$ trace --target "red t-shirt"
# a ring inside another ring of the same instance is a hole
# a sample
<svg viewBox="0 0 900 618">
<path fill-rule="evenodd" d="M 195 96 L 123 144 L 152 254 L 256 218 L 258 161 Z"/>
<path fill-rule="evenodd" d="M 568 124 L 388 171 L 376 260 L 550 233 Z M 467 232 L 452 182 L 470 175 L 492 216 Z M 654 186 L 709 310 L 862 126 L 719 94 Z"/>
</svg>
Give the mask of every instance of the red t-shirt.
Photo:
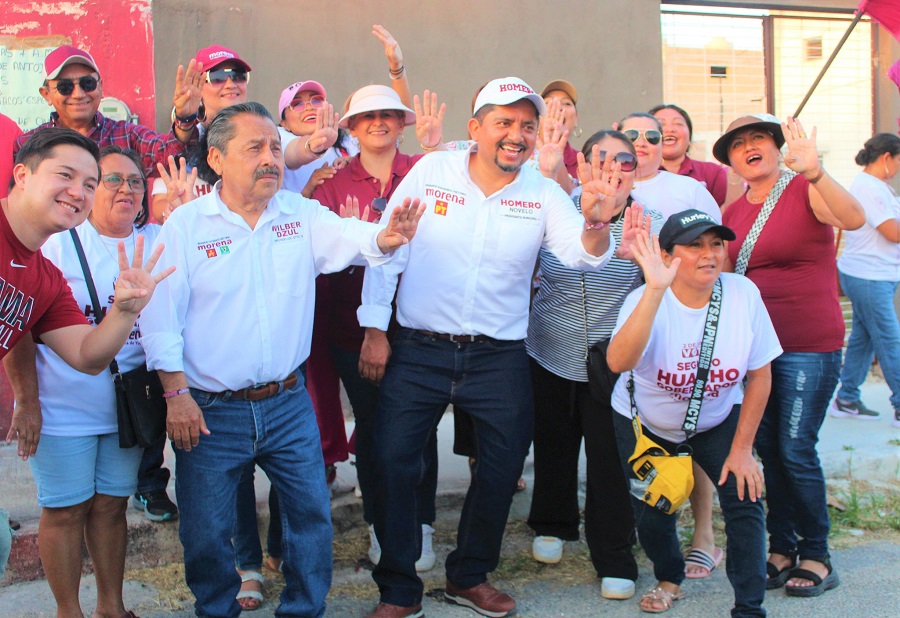
<svg viewBox="0 0 900 618">
<path fill-rule="evenodd" d="M 354 266 L 337 273 L 326 275 L 322 284 L 317 282 L 317 316 L 314 329 L 327 328 L 329 332 L 329 341 L 341 349 L 359 352 L 366 332 L 359 324 L 356 312 L 361 303 L 361 293 L 365 269 L 361 266 Z M 423 154 L 410 156 L 398 152 L 393 160 L 390 180 L 383 191 L 380 180 L 372 176 L 361 164 L 358 155 L 352 159 L 348 165 L 315 189 L 312 197 L 337 213 L 348 195 L 357 197 L 361 211 L 379 196 L 390 199 L 395 189 Z M 329 303 L 331 309 L 324 312 L 328 315 L 328 325 L 323 324 L 318 317 L 323 314 L 318 311 L 320 300 Z M 370 210 L 369 221 L 376 221 L 380 213 Z M 385 217 L 390 217 L 389 213 L 385 210 Z"/>
<path fill-rule="evenodd" d="M 687 176 L 694 179 L 703 184 L 716 201 L 721 208 L 726 198 L 728 182 L 726 170 L 721 165 L 711 162 L 696 161 L 686 156 L 683 161 L 678 171 L 679 175 Z"/>
<path fill-rule="evenodd" d="M 24 133 L 15 122 L 3 114 L 0 114 L 0 198 L 4 198 L 8 196 L 14 161 L 13 150 L 16 139 Z"/>
<path fill-rule="evenodd" d="M 88 323 L 83 312 L 79 308 L 61 271 L 39 252 L 32 252 L 20 242 L 10 227 L 5 211 L 0 207 L 0 359 L 30 330 L 34 336 L 68 326 Z"/>
<path fill-rule="evenodd" d="M 578 166 L 577 157 L 578 150 L 574 149 L 567 141 L 563 154 L 563 159 L 564 165 L 568 173 L 572 178 L 576 179 L 578 178 L 577 171 Z"/>
<path fill-rule="evenodd" d="M 797 175 L 787 186 L 762 231 L 749 260 L 746 276 L 757 285 L 785 352 L 832 352 L 842 348 L 845 327 L 838 299 L 834 236 L 833 228 L 817 220 L 811 208 L 808 195 L 809 182 L 801 175 Z M 741 246 L 763 205 L 750 203 L 744 194 L 723 213 L 723 223 L 734 231 L 737 237 L 728 247 L 729 258 L 735 264 Z"/>
</svg>

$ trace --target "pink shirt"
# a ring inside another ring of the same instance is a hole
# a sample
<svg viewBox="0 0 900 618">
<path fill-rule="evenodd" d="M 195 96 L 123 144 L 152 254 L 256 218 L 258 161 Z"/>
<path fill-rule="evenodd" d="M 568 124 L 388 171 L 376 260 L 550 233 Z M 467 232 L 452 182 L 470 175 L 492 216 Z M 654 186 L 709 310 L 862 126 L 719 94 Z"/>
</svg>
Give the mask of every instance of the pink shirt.
<svg viewBox="0 0 900 618">
<path fill-rule="evenodd" d="M 758 286 L 784 352 L 832 352 L 842 348 L 845 327 L 838 299 L 834 234 L 832 226 L 818 222 L 811 208 L 808 195 L 809 182 L 801 175 L 797 175 L 787 186 L 761 233 L 749 260 L 746 276 Z M 723 223 L 735 232 L 737 239 L 728 244 L 729 259 L 735 264 L 741 246 L 763 205 L 750 203 L 744 194 L 723 213 Z"/>
</svg>

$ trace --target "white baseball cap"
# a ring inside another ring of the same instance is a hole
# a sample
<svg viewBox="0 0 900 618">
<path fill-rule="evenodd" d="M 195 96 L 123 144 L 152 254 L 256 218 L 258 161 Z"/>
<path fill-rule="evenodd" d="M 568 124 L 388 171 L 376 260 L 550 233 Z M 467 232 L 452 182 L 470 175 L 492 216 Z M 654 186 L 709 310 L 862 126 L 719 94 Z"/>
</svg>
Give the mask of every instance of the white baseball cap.
<svg viewBox="0 0 900 618">
<path fill-rule="evenodd" d="M 483 88 L 476 98 L 473 110 L 473 117 L 484 105 L 508 105 L 523 99 L 528 99 L 536 106 L 539 117 L 545 115 L 547 110 L 543 98 L 521 79 L 516 77 L 507 77 L 489 81 Z"/>
</svg>

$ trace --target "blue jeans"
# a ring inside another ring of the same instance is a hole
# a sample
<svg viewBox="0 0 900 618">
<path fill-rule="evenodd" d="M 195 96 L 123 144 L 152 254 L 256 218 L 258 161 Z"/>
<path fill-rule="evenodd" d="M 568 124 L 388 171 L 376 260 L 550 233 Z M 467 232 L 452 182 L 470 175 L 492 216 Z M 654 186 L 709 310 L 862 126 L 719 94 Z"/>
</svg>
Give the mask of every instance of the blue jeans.
<svg viewBox="0 0 900 618">
<path fill-rule="evenodd" d="M 477 450 L 473 478 L 461 513 L 456 548 L 446 560 L 446 579 L 465 589 L 487 581 L 487 574 L 496 568 L 508 513 L 532 435 L 533 419 L 529 364 L 523 341 L 489 341 L 474 343 L 457 343 L 437 340 L 404 327 L 393 340 L 393 354 L 382 382 L 375 436 L 378 485 L 374 525 L 382 550 L 381 560 L 373 573 L 383 602 L 404 606 L 420 604 L 424 586 L 414 570 L 421 545 L 421 528 L 417 522 L 417 488 L 423 480 L 426 445 L 449 403 L 465 409 L 474 420 Z"/>
<path fill-rule="evenodd" d="M 751 501 L 747 496 L 741 501 L 737 496 L 737 483 L 733 474 L 729 474 L 725 484 L 717 488 L 725 525 L 727 541 L 726 573 L 734 591 L 735 605 L 731 612 L 732 617 L 766 616 L 763 606 L 766 588 L 766 566 L 764 513 L 761 501 Z M 640 542 L 654 566 L 654 575 L 658 581 L 665 581 L 680 585 L 685 577 L 685 562 L 682 554 L 676 529 L 677 514 L 669 515 L 632 496 L 631 499 Z M 693 451 L 693 459 L 711 479 L 718 480 L 730 450 L 740 415 L 740 406 L 736 405 L 720 425 L 695 435 L 687 441 Z M 638 480 L 627 460 L 634 451 L 636 441 L 631 419 L 615 412 L 613 420 L 620 458 L 629 483 Z M 666 450 L 672 453 L 677 445 L 654 435 L 645 428 L 644 432 Z"/>
<path fill-rule="evenodd" d="M 260 544 L 259 536 L 254 478 L 256 465 L 252 463 L 242 471 L 237 491 L 235 528 L 233 534 L 233 542 L 235 553 L 235 567 L 242 571 L 252 570 L 259 571 L 262 565 L 262 548 Z M 267 532 L 267 551 L 271 557 L 282 559 L 282 532 L 280 520 L 280 506 L 276 489 L 271 485 L 268 496 L 269 514 L 269 524 Z"/>
<path fill-rule="evenodd" d="M 148 448 L 144 449 L 138 472 L 137 493 L 146 494 L 152 492 L 166 490 L 170 476 L 170 471 L 164 467 L 164 450 L 167 438 L 163 436 L 159 441 Z"/>
<path fill-rule="evenodd" d="M 12 538 L 7 511 L 0 509 L 0 578 L 5 572 L 11 549 Z"/>
<path fill-rule="evenodd" d="M 824 558 L 829 556 L 827 538 L 830 525 L 826 503 L 826 490 L 823 472 L 816 448 L 819 432 L 839 376 L 841 351 L 824 353 L 785 353 L 772 362 L 772 390 L 755 441 L 755 446 L 763 464 L 765 476 L 769 549 L 786 555 L 797 548 L 801 557 Z"/>
<path fill-rule="evenodd" d="M 840 377 L 839 398 L 847 402 L 858 402 L 861 396 L 859 387 L 865 381 L 874 356 L 877 356 L 887 382 L 892 392 L 890 401 L 894 409 L 900 409 L 900 325 L 894 305 L 894 297 L 899 282 L 861 279 L 839 272 L 841 287 L 852 303 L 853 313 L 852 328 Z"/>
<path fill-rule="evenodd" d="M 231 539 L 234 528 L 237 489 L 242 473 L 254 462 L 264 470 L 278 491 L 282 505 L 281 518 L 284 542 L 284 575 L 286 584 L 276 616 L 323 617 L 332 573 L 332 527 L 330 515 L 330 499 L 324 476 L 324 466 L 315 414 L 302 379 L 293 388 L 263 400 L 251 402 L 191 389 L 191 393 L 201 410 L 211 434 L 202 436 L 198 445 L 189 451 L 176 449 L 177 469 L 176 489 L 180 510 L 179 536 L 184 548 L 186 580 L 196 599 L 195 609 L 198 616 L 236 618 L 242 611 L 235 598 L 240 586 Z"/>
<path fill-rule="evenodd" d="M 375 472 L 375 423 L 379 393 L 379 388 L 361 376 L 359 372 L 360 353 L 342 349 L 332 345 L 330 349 L 333 362 L 337 370 L 350 402 L 355 420 L 355 442 L 356 470 L 363 503 L 363 516 L 366 523 L 374 524 L 374 496 L 376 491 Z M 433 432 L 425 452 L 425 472 L 417 492 L 418 523 L 431 525 L 436 519 L 435 504 L 438 470 L 437 437 Z"/>
</svg>

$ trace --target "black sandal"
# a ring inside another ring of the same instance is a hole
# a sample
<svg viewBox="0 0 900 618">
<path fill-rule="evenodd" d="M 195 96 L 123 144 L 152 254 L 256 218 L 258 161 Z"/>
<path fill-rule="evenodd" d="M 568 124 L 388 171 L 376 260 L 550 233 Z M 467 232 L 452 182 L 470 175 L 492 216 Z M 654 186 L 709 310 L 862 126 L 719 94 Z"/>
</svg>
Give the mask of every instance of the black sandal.
<svg viewBox="0 0 900 618">
<path fill-rule="evenodd" d="M 797 558 L 797 550 L 794 549 L 787 552 L 775 550 L 769 550 L 769 554 L 775 554 L 783 556 L 790 560 L 790 564 L 784 568 L 780 569 L 770 562 L 766 561 L 766 570 L 767 574 L 766 589 L 769 590 L 783 587 L 791 577 L 792 572 L 796 567 L 798 563 Z"/>
<path fill-rule="evenodd" d="M 821 563 L 826 567 L 828 572 L 825 578 L 823 578 L 814 572 L 803 568 L 797 568 L 792 571 L 787 579 L 797 578 L 806 579 L 814 584 L 811 586 L 785 586 L 785 592 L 788 596 L 803 597 L 816 597 L 821 595 L 827 591 L 836 588 L 840 583 L 838 575 L 831 565 L 829 557 L 804 557 L 803 560 L 809 560 Z"/>
</svg>

